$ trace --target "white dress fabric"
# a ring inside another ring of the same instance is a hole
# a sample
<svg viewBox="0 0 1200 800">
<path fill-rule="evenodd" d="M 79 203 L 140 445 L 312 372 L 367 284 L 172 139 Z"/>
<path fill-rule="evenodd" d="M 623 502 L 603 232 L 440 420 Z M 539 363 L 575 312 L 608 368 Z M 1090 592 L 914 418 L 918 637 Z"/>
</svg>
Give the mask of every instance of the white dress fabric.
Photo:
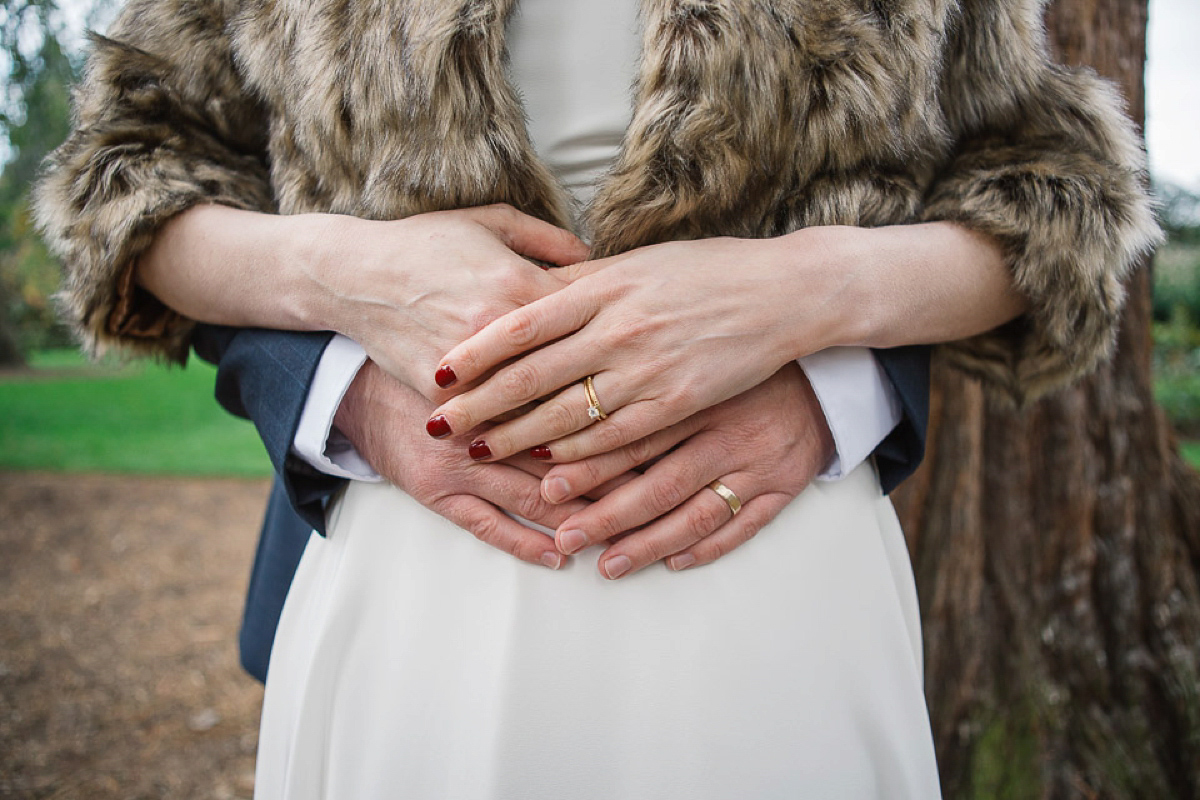
<svg viewBox="0 0 1200 800">
<path fill-rule="evenodd" d="M 918 607 L 903 534 L 869 463 L 838 483 L 813 483 L 753 540 L 711 565 L 674 574 L 659 564 L 617 582 L 604 581 L 596 567 L 599 546 L 583 551 L 558 573 L 497 552 L 387 484 L 352 483 L 336 508 L 326 539 L 313 534 L 287 600 L 271 660 L 261 727 L 256 798 L 467 800 L 826 798 L 938 798 L 938 779 L 923 692 Z"/>
<path fill-rule="evenodd" d="M 606 800 L 786 798 L 924 800 L 941 796 L 923 691 L 919 612 L 902 530 L 869 462 L 838 482 L 814 482 L 751 542 L 709 566 L 673 574 L 660 563 L 616 582 L 604 581 L 597 569 L 598 546 L 577 554 L 561 572 L 525 564 L 480 542 L 388 484 L 352 483 L 333 509 L 326 538 L 312 535 L 289 593 L 273 648 L 261 722 L 255 796 L 261 800 Z M 592 183 L 615 154 L 628 118 L 628 89 L 636 56 L 637 0 L 523 0 L 509 34 L 514 80 L 524 92 L 535 146 L 567 187 L 584 203 Z"/>
</svg>

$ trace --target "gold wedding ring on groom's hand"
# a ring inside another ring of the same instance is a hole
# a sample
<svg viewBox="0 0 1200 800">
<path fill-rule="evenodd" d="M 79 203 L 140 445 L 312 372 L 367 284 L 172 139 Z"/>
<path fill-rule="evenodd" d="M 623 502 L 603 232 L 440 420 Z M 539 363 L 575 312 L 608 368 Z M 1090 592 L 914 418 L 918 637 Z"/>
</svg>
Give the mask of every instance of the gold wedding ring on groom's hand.
<svg viewBox="0 0 1200 800">
<path fill-rule="evenodd" d="M 736 516 L 740 511 L 742 507 L 742 502 L 734 492 L 718 480 L 715 480 L 706 487 L 714 491 L 720 498 L 726 502 L 733 516 Z"/>
<path fill-rule="evenodd" d="M 604 421 L 608 416 L 601 406 L 594 385 L 594 376 L 587 376 L 583 382 L 584 389 L 588 400 L 588 416 L 591 421 Z"/>
</svg>

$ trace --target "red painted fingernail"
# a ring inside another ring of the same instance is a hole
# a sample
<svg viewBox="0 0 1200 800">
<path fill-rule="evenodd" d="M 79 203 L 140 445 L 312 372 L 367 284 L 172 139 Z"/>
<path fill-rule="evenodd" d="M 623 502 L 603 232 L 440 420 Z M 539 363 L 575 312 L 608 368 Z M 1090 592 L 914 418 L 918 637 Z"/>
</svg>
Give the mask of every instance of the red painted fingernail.
<svg viewBox="0 0 1200 800">
<path fill-rule="evenodd" d="M 539 460 L 548 460 L 552 459 L 552 454 L 550 448 L 544 445 L 531 448 L 530 454 L 532 458 Z"/>
<path fill-rule="evenodd" d="M 453 369 L 447 365 L 443 365 L 435 372 L 435 381 L 440 388 L 447 388 L 453 385 L 457 382 L 457 377 Z"/>
<path fill-rule="evenodd" d="M 426 429 L 428 434 L 433 437 L 439 439 L 447 437 L 452 434 L 452 430 L 448 421 L 444 415 L 438 415 L 431 418 L 427 421 Z"/>
<path fill-rule="evenodd" d="M 478 461 L 486 460 L 492 456 L 491 450 L 484 440 L 480 439 L 471 443 L 468 450 L 469 455 L 473 460 Z"/>
</svg>

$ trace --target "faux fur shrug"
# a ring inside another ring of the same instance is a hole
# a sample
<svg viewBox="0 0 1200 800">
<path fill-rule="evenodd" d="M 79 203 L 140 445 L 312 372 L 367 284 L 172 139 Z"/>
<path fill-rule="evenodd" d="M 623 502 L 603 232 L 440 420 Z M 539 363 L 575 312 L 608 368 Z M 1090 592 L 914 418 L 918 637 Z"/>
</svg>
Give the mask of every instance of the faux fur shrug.
<svg viewBox="0 0 1200 800">
<path fill-rule="evenodd" d="M 1112 87 L 1087 71 L 1056 67 L 1046 57 L 1041 0 L 643 0 L 644 41 L 632 121 L 619 158 L 584 217 L 598 256 L 664 240 L 724 235 L 765 238 L 815 224 L 879 225 L 952 219 L 998 239 L 1032 311 L 996 332 L 949 346 L 957 362 L 1020 401 L 1086 373 L 1110 352 L 1123 295 L 1122 278 L 1158 235 L 1144 186 L 1143 151 Z M 131 0 L 105 38 L 97 36 L 76 101 L 76 130 L 52 156 L 35 196 L 38 221 L 66 269 L 61 305 L 89 350 L 119 347 L 185 359 L 191 325 L 132 284 L 132 266 L 165 219 L 197 203 L 210 202 L 282 214 L 327 211 L 380 219 L 501 201 L 562 225 L 569 219 L 563 192 L 532 150 L 518 97 L 505 74 L 504 29 L 515 0 Z"/>
</svg>

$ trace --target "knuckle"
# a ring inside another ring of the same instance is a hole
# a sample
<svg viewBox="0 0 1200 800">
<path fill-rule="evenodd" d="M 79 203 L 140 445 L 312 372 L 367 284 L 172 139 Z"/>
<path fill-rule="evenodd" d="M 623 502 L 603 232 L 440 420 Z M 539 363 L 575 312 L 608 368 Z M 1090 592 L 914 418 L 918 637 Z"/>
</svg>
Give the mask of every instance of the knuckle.
<svg viewBox="0 0 1200 800">
<path fill-rule="evenodd" d="M 595 428 L 594 440 L 599 447 L 601 452 L 608 452 L 624 446 L 628 440 L 626 426 L 617 420 L 608 419 Z"/>
<path fill-rule="evenodd" d="M 671 480 L 658 480 L 652 482 L 648 488 L 650 507 L 659 513 L 667 511 L 680 505 L 686 497 L 683 487 L 678 482 Z"/>
<path fill-rule="evenodd" d="M 684 381 L 677 386 L 668 398 L 668 404 L 674 409 L 690 409 L 694 407 L 698 404 L 699 393 L 697 387 L 690 382 Z"/>
<path fill-rule="evenodd" d="M 711 543 L 708 554 L 711 560 L 717 560 L 729 554 L 734 548 L 734 543 L 724 539 L 717 539 Z"/>
<path fill-rule="evenodd" d="M 642 465 L 653 457 L 653 443 L 649 437 L 645 437 L 630 444 L 627 448 L 627 455 L 629 460 L 632 465 Z"/>
<path fill-rule="evenodd" d="M 727 511 L 705 507 L 701 507 L 693 510 L 688 516 L 687 525 L 688 533 L 696 539 L 707 536 L 716 530 L 722 524 Z"/>
<path fill-rule="evenodd" d="M 536 494 L 532 493 L 523 493 L 518 497 L 511 510 L 518 515 L 528 520 L 539 521 L 547 516 L 551 507 Z"/>
<path fill-rule="evenodd" d="M 523 348 L 529 346 L 537 340 L 540 329 L 540 325 L 537 315 L 526 309 L 506 316 L 501 322 L 499 331 L 504 343 L 512 347 Z"/>
<path fill-rule="evenodd" d="M 494 307 L 487 305 L 481 304 L 467 310 L 464 314 L 465 322 L 470 334 L 473 335 L 481 331 L 501 316 Z"/>
<path fill-rule="evenodd" d="M 598 541 L 605 540 L 623 531 L 623 527 L 622 520 L 615 514 L 611 512 L 604 512 L 596 515 L 591 526 L 598 534 L 590 537 L 592 541 Z"/>
<path fill-rule="evenodd" d="M 642 566 L 657 562 L 669 554 L 664 542 L 651 538 L 639 541 L 630 548 L 629 556 L 635 564 Z"/>
<path fill-rule="evenodd" d="M 536 370 L 526 364 L 520 363 L 509 367 L 501 374 L 501 390 L 506 399 L 523 403 L 537 399 L 539 382 Z"/>
<path fill-rule="evenodd" d="M 562 435 L 574 431 L 577 427 L 577 421 L 574 413 L 562 402 L 555 400 L 545 404 L 540 408 L 545 416 L 546 431 L 553 435 Z"/>
<path fill-rule="evenodd" d="M 506 549 L 501 544 L 500 526 L 497 520 L 490 516 L 481 516 L 473 521 L 470 527 L 470 532 L 480 541 L 491 546 L 501 549 Z"/>
<path fill-rule="evenodd" d="M 593 459 L 581 463 L 581 468 L 589 488 L 595 487 L 609 479 L 608 474 L 603 469 L 598 460 Z"/>
</svg>

